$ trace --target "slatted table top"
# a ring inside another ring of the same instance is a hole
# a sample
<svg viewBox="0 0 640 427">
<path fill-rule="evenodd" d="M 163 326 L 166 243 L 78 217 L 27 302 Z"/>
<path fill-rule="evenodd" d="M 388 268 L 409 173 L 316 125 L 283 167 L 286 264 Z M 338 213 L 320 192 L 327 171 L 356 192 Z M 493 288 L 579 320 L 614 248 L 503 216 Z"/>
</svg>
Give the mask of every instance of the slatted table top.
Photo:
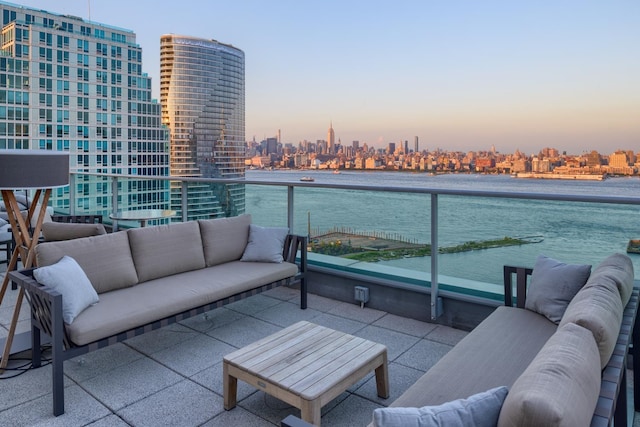
<svg viewBox="0 0 640 427">
<path fill-rule="evenodd" d="M 302 321 L 225 356 L 223 361 L 267 383 L 274 384 L 306 400 L 317 400 L 322 394 L 337 387 L 345 389 L 363 376 L 362 371 L 370 372 L 373 368 L 368 366 L 383 355 L 386 363 L 386 346 L 377 343 L 305 321 Z"/>
</svg>

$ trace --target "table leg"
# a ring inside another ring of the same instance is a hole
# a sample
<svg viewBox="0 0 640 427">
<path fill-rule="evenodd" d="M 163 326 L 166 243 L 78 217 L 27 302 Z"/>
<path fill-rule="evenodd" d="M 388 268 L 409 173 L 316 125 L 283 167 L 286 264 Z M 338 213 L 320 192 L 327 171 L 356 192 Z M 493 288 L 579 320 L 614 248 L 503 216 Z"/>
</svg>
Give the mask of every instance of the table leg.
<svg viewBox="0 0 640 427">
<path fill-rule="evenodd" d="M 305 421 L 311 423 L 316 426 L 321 426 L 321 406 L 318 400 L 302 400 L 301 414 L 301 418 Z"/>
<path fill-rule="evenodd" d="M 228 371 L 228 367 L 227 363 L 223 362 L 223 387 L 224 409 L 227 410 L 233 409 L 236 405 L 237 401 L 237 378 L 230 375 Z"/>
<path fill-rule="evenodd" d="M 376 384 L 378 396 L 385 399 L 389 397 L 389 380 L 387 358 L 386 350 L 383 356 L 383 363 L 379 367 L 375 369 Z"/>
</svg>

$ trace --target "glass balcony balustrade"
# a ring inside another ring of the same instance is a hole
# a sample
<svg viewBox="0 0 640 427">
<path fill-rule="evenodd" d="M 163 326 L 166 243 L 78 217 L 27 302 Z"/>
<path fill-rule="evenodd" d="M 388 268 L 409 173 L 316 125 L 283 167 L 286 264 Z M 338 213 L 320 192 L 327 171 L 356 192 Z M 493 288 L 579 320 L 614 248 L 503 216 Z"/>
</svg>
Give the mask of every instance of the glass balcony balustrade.
<svg viewBox="0 0 640 427">
<path fill-rule="evenodd" d="M 281 181 L 227 180 L 109 175 L 72 174 L 68 207 L 71 214 L 102 214 L 108 224 L 108 215 L 117 210 L 136 209 L 173 209 L 179 213 L 171 221 L 194 219 L 193 213 L 198 212 L 197 218 L 215 218 L 250 213 L 255 224 L 263 226 L 288 226 L 294 233 L 309 237 L 309 269 L 337 277 L 348 276 L 366 283 L 373 282 L 387 286 L 403 288 L 431 295 L 459 298 L 498 306 L 503 300 L 503 265 L 533 266 L 538 255 L 543 254 L 566 262 L 596 265 L 612 252 L 625 252 L 630 239 L 640 238 L 639 222 L 640 198 L 623 196 L 596 196 L 588 194 L 551 194 L 455 189 L 438 189 Z M 82 191 L 91 191 L 84 183 L 97 181 L 102 182 L 100 198 Z M 442 314 L 437 304 L 431 304 L 430 311 L 432 321 Z M 640 268 L 640 255 L 631 255 L 636 269 Z M 120 223 L 119 227 L 138 226 L 138 223 Z M 93 205 L 94 200 L 102 201 L 100 205 Z"/>
</svg>

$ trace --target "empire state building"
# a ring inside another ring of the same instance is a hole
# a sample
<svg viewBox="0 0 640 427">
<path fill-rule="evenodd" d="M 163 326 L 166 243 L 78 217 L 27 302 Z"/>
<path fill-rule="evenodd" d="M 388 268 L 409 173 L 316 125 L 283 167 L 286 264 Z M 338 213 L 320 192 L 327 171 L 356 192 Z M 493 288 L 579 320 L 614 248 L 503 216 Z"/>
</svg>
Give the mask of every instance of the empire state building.
<svg viewBox="0 0 640 427">
<path fill-rule="evenodd" d="M 332 122 L 330 122 L 330 126 L 328 130 L 327 142 L 328 146 L 328 154 L 335 154 L 335 135 L 334 130 L 332 126 Z"/>
</svg>

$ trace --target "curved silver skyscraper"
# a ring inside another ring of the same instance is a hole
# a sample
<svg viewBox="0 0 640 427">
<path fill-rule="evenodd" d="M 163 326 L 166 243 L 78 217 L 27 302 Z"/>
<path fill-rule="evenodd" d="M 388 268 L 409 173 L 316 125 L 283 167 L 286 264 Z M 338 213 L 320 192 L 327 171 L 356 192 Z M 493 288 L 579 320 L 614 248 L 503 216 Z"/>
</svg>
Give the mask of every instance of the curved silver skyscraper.
<svg viewBox="0 0 640 427">
<path fill-rule="evenodd" d="M 177 35 L 162 35 L 160 49 L 160 100 L 162 108 L 162 122 L 170 128 L 170 175 L 185 177 L 230 178 L 244 178 L 245 140 L 245 69 L 244 52 L 230 45 L 211 40 Z M 189 219 L 239 215 L 244 212 L 244 184 L 225 185 L 190 185 L 188 192 L 188 207 Z M 173 208 L 181 212 L 180 189 L 176 187 L 172 192 Z"/>
</svg>

